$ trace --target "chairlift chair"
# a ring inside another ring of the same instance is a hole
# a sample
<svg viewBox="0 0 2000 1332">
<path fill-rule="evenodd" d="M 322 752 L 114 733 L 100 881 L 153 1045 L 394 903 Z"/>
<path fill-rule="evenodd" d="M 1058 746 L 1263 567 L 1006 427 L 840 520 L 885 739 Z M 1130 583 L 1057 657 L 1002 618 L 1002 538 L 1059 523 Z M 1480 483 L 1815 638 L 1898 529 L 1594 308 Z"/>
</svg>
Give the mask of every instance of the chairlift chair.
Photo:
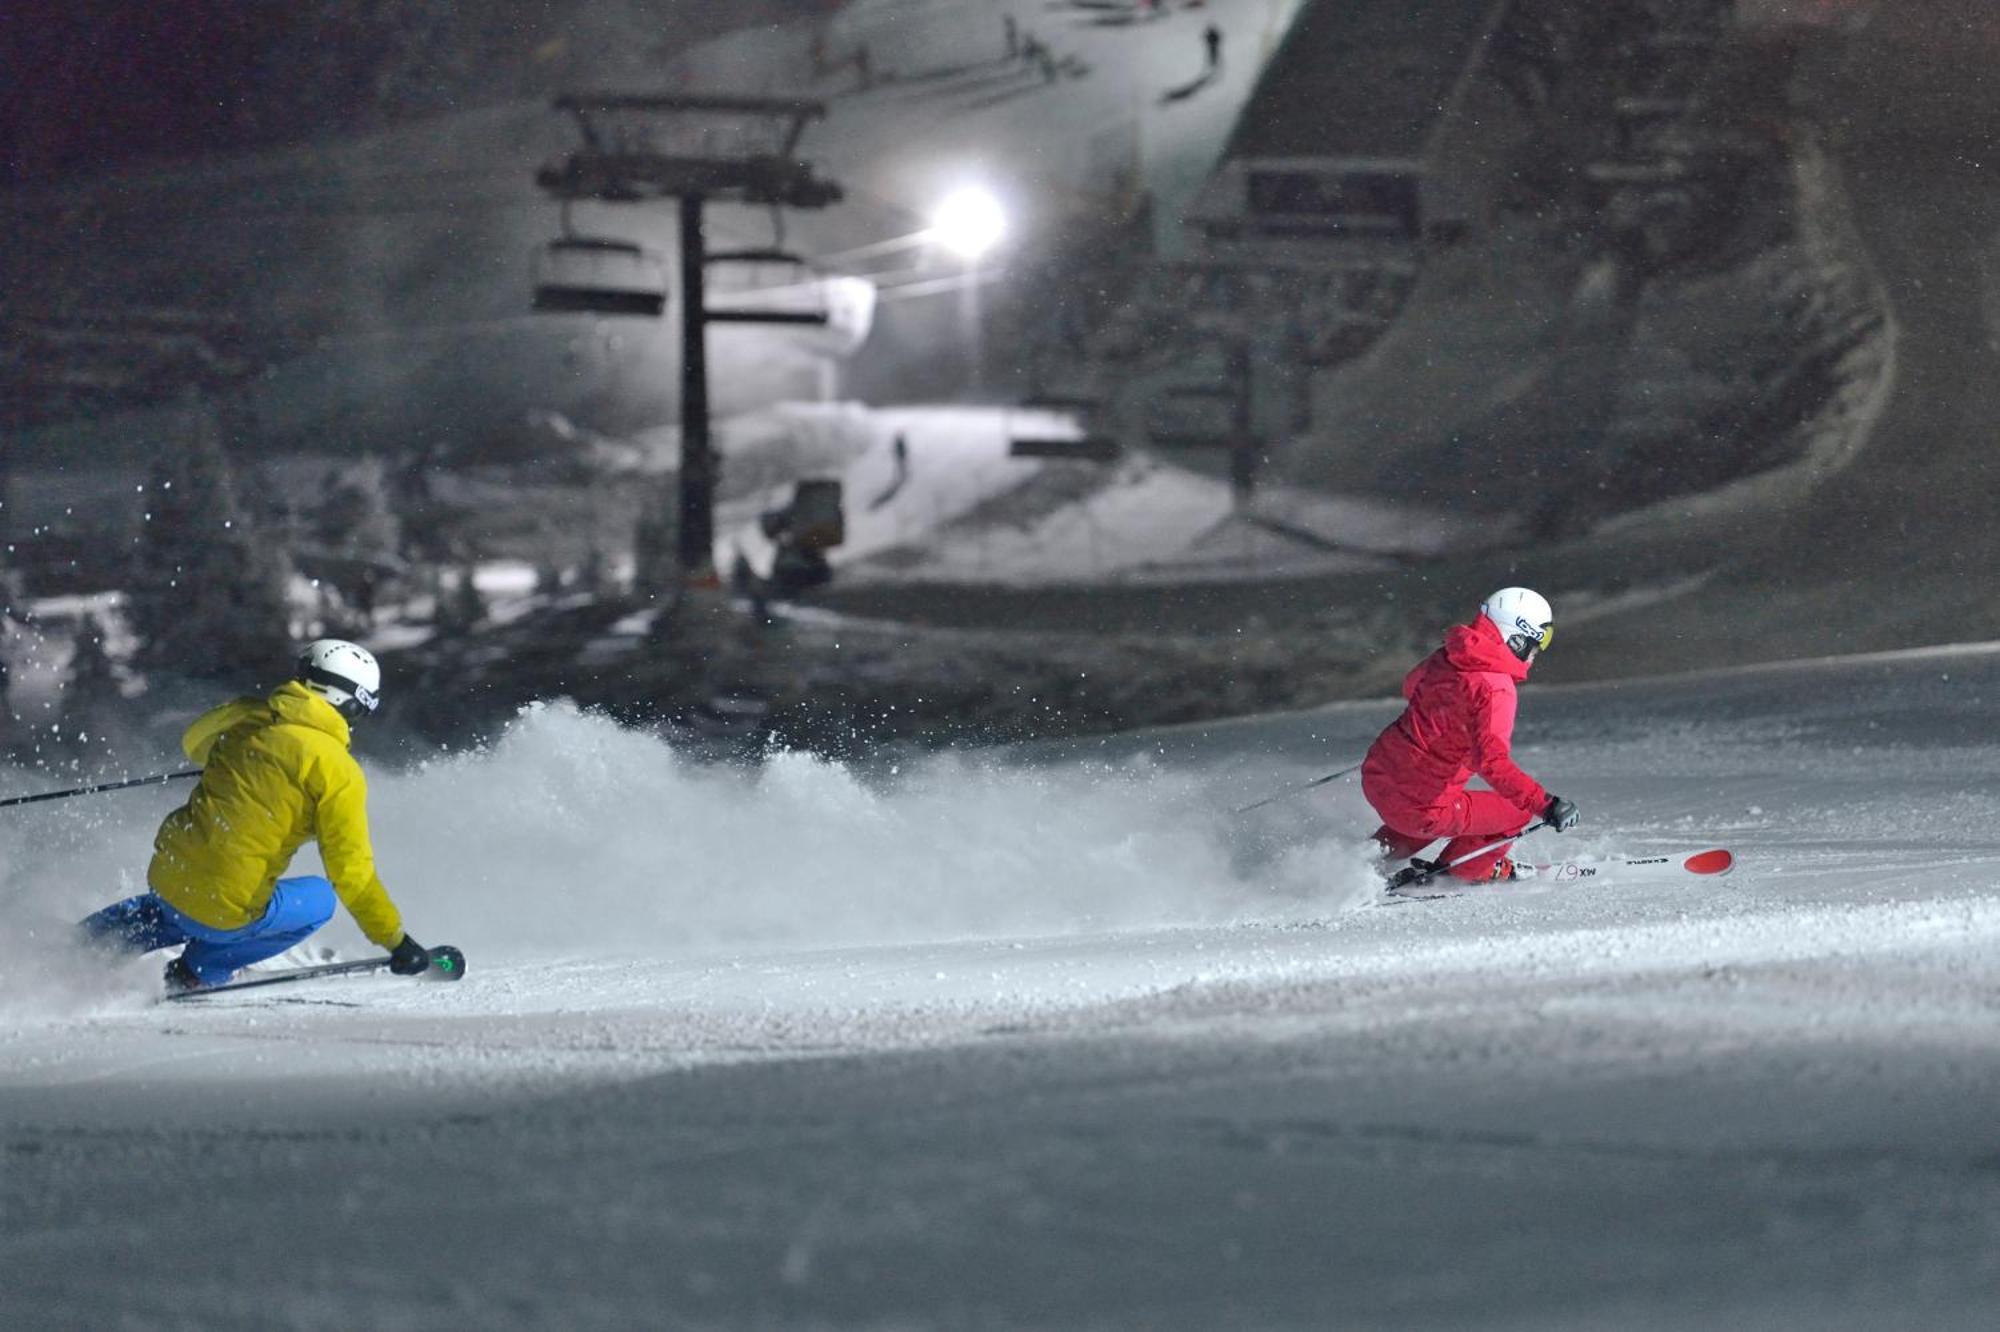
<svg viewBox="0 0 2000 1332">
<path fill-rule="evenodd" d="M 786 322 L 789 318 L 814 329 L 804 341 L 820 354 L 841 357 L 849 356 L 865 342 L 871 330 L 877 302 L 876 284 L 867 278 L 826 274 L 809 258 L 777 246 L 713 252 L 706 257 L 709 264 L 782 265 L 801 275 L 799 281 L 769 286 L 747 288 L 725 293 L 754 322 L 757 316 L 778 316 L 768 322 Z M 732 322 L 734 317 L 730 311 L 717 311 L 714 316 L 718 322 Z"/>
<path fill-rule="evenodd" d="M 666 266 L 658 254 L 634 242 L 618 238 L 565 234 L 541 246 L 535 253 L 532 272 L 534 309 L 541 312 L 659 317 L 664 312 L 667 299 Z"/>
</svg>

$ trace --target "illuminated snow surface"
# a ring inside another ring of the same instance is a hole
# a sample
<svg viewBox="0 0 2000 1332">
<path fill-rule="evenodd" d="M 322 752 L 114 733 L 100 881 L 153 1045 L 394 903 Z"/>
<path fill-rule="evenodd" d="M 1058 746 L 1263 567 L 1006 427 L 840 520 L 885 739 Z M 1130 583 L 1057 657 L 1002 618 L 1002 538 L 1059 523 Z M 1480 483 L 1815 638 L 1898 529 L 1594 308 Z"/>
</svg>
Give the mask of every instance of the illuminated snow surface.
<svg viewBox="0 0 2000 1332">
<path fill-rule="evenodd" d="M 455 987 L 369 976 L 156 1005 L 159 958 L 94 972 L 60 953 L 58 926 L 129 884 L 169 795 L 151 790 L 7 811 L 0 1004 L 0 1308 L 9 1327 L 1250 1327 L 1987 1328 L 2000 1278 L 2000 751 L 1992 729 L 2000 647 L 1979 647 L 1528 694 L 1519 756 L 1586 814 L 1562 850 L 1732 845 L 1741 867 L 1722 881 L 1550 888 L 1377 906 L 1359 847 L 1370 820 L 1345 782 L 1241 818 L 1226 811 L 1349 762 L 1392 711 L 1387 703 L 867 772 L 785 757 L 752 774 L 688 764 L 653 740 L 555 706 L 530 713 L 491 751 L 376 780 L 381 865 L 419 938 L 464 946 L 472 967 Z M 324 939 L 349 957 L 366 950 L 343 919 Z"/>
</svg>

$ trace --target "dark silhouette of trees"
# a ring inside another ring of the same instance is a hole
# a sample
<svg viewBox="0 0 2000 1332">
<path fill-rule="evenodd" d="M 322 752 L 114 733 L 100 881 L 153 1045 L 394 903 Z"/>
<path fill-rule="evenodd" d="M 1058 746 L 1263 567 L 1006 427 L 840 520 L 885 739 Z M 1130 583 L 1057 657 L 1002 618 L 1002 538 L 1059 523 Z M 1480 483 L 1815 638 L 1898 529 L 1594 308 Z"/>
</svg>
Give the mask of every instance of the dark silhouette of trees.
<svg viewBox="0 0 2000 1332">
<path fill-rule="evenodd" d="M 291 627 L 286 598 L 289 564 L 280 546 L 254 531 L 245 506 L 239 501 L 215 411 L 207 402 L 191 403 L 181 444 L 161 457 L 143 494 L 125 611 L 139 644 L 133 662 L 143 669 L 214 679 L 275 679 L 289 663 Z"/>
<path fill-rule="evenodd" d="M 326 493 L 314 515 L 315 537 L 330 551 L 355 560 L 372 562 L 393 567 L 401 562 L 403 527 L 393 505 L 387 469 L 381 458 L 368 454 L 350 471 L 329 474 Z"/>
</svg>

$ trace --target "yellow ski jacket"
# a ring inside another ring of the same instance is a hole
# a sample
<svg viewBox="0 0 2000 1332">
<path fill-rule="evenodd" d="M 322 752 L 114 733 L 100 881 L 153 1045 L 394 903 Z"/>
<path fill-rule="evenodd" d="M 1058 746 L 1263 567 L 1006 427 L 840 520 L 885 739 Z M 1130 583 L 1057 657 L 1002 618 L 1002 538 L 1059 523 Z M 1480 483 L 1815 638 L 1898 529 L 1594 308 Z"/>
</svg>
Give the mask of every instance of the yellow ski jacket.
<svg viewBox="0 0 2000 1332">
<path fill-rule="evenodd" d="M 297 682 L 287 682 L 265 698 L 242 697 L 204 713 L 184 732 L 183 749 L 203 771 L 187 803 L 167 816 L 156 835 L 148 876 L 150 888 L 176 910 L 213 929 L 238 929 L 262 918 L 277 882 L 304 841 L 317 837 L 325 869 L 344 905 L 370 940 L 391 950 L 404 938 L 400 915 L 376 873 L 367 822 L 365 778 L 349 751 L 350 727 L 335 707 Z"/>
</svg>

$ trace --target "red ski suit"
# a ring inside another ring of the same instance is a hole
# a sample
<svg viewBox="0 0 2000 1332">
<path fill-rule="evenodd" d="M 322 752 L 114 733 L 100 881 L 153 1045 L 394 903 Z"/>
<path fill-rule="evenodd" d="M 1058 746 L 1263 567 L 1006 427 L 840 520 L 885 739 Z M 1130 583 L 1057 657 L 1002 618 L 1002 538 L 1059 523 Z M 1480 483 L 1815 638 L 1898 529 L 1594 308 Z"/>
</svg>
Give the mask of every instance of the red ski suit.
<svg viewBox="0 0 2000 1332">
<path fill-rule="evenodd" d="M 1483 616 L 1447 631 L 1444 646 L 1416 666 L 1403 681 L 1406 710 L 1375 739 L 1362 766 L 1363 794 L 1384 822 L 1375 837 L 1393 858 L 1410 857 L 1441 836 L 1452 838 L 1438 858 L 1449 861 L 1502 836 L 1518 833 L 1549 804 L 1550 794 L 1511 760 L 1510 749 L 1517 708 L 1516 683 L 1526 678 L 1530 666 L 1510 652 L 1497 627 Z M 1503 845 L 1452 870 L 1455 877 L 1485 879 L 1508 848 Z M 1493 789 L 1468 791 L 1465 784 L 1476 773 Z"/>
</svg>

